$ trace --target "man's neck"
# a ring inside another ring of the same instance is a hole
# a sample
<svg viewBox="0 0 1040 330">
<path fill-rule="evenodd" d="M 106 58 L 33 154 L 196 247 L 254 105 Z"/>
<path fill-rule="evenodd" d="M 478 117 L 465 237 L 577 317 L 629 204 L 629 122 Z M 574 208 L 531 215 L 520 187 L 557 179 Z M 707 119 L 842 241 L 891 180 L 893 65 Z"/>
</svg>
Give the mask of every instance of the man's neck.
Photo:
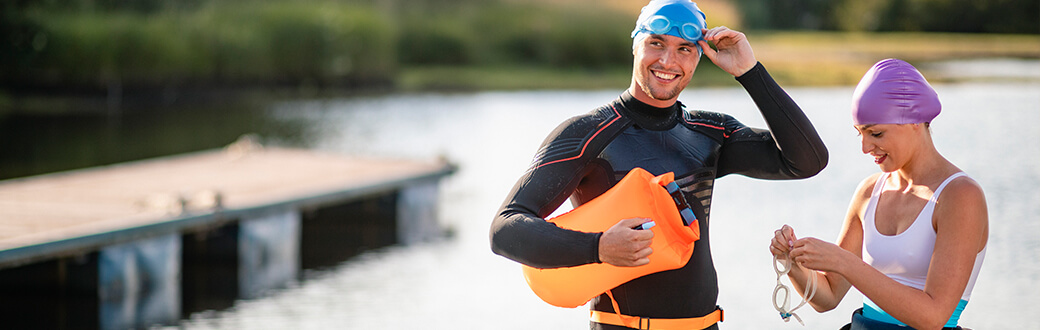
<svg viewBox="0 0 1040 330">
<path fill-rule="evenodd" d="M 656 131 L 671 129 L 678 122 L 677 117 L 679 114 L 679 102 L 672 103 L 672 106 L 664 108 L 659 108 L 645 103 L 635 98 L 630 91 L 626 91 L 619 97 L 623 105 L 621 108 L 623 115 L 633 120 L 636 125 L 642 128 Z"/>
<path fill-rule="evenodd" d="M 672 106 L 676 103 L 676 99 L 663 100 L 659 100 L 652 97 L 646 93 L 640 88 L 636 82 L 633 82 L 628 91 L 635 99 L 654 107 L 661 108 L 667 108 Z"/>
</svg>

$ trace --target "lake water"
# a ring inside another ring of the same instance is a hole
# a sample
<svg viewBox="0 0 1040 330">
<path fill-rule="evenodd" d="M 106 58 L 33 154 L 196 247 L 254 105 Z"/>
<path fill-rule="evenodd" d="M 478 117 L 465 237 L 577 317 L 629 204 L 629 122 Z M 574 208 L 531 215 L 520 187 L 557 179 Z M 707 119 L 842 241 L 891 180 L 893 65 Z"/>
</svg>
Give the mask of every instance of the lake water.
<svg viewBox="0 0 1040 330">
<path fill-rule="evenodd" d="M 367 252 L 329 269 L 305 270 L 301 279 L 260 299 L 238 300 L 230 309 L 195 313 L 175 326 L 184 329 L 413 329 L 587 329 L 587 308 L 562 309 L 544 303 L 527 288 L 518 264 L 491 253 L 488 241 L 489 223 L 515 180 L 523 173 L 545 135 L 565 118 L 588 111 L 617 97 L 620 91 L 547 91 L 393 95 L 280 102 L 269 106 L 233 108 L 218 106 L 125 114 L 117 118 L 85 116 L 67 117 L 9 115 L 0 119 L 0 178 L 4 178 L 219 147 L 245 132 L 259 132 L 266 142 L 357 155 L 414 158 L 447 157 L 461 169 L 442 183 L 441 224 L 456 234 L 450 238 L 411 246 L 395 246 Z M 1040 76 L 1029 73 L 1030 79 L 1013 83 L 984 82 L 936 85 L 945 109 L 931 125 L 938 150 L 983 185 L 987 197 L 990 219 L 989 252 L 961 324 L 977 329 L 1040 329 L 1031 316 L 1040 302 L 1040 172 Z M 716 184 L 712 214 L 713 253 L 720 280 L 720 303 L 727 311 L 723 329 L 801 329 L 797 323 L 783 323 L 769 302 L 776 279 L 766 247 L 774 229 L 789 223 L 800 235 L 835 240 L 850 196 L 859 181 L 877 170 L 870 157 L 860 154 L 860 145 L 849 116 L 852 86 L 828 88 L 789 88 L 790 93 L 814 123 L 830 150 L 830 165 L 815 178 L 797 181 L 762 181 L 739 176 L 724 177 Z M 690 88 L 679 98 L 691 108 L 728 112 L 752 127 L 765 125 L 747 94 L 740 88 Z M 809 329 L 837 329 L 861 303 L 861 295 L 852 290 L 836 310 L 819 315 L 807 307 L 799 312 Z M 1031 73 L 1040 67 L 1035 60 L 1024 67 Z"/>
<path fill-rule="evenodd" d="M 459 172 L 442 183 L 441 224 L 457 233 L 453 238 L 411 246 L 396 246 L 368 252 L 331 269 L 306 271 L 302 279 L 261 299 L 238 301 L 228 310 L 197 313 L 177 326 L 186 329 L 327 329 L 331 328 L 436 329 L 587 329 L 587 308 L 561 309 L 542 302 L 526 287 L 519 265 L 489 252 L 488 225 L 515 179 L 524 171 L 544 136 L 563 120 L 614 99 L 620 90 L 600 91 L 495 92 L 454 94 L 420 94 L 283 102 L 264 110 L 269 117 L 310 127 L 308 147 L 351 154 L 415 158 L 446 157 L 461 166 Z M 990 236 L 987 258 L 961 323 L 975 329 L 1040 329 L 1032 316 L 1040 302 L 1040 161 L 1040 83 L 986 83 L 936 85 L 945 109 L 932 125 L 937 149 L 981 184 L 987 196 L 990 219 Z M 790 223 L 800 235 L 835 240 L 851 193 L 860 180 L 878 170 L 871 158 L 860 153 L 860 145 L 849 116 L 852 87 L 787 89 L 818 128 L 831 153 L 830 165 L 817 177 L 799 181 L 761 181 L 733 175 L 717 181 L 712 214 L 713 253 L 720 280 L 720 304 L 727 310 L 723 329 L 803 328 L 795 322 L 783 323 L 770 303 L 775 277 L 766 247 L 774 229 Z M 691 108 L 729 112 L 748 125 L 762 127 L 764 123 L 747 94 L 740 88 L 692 88 L 679 98 Z M 799 312 L 809 329 L 835 329 L 847 322 L 850 313 L 861 304 L 861 295 L 852 289 L 838 309 L 820 315 L 807 307 Z"/>
</svg>

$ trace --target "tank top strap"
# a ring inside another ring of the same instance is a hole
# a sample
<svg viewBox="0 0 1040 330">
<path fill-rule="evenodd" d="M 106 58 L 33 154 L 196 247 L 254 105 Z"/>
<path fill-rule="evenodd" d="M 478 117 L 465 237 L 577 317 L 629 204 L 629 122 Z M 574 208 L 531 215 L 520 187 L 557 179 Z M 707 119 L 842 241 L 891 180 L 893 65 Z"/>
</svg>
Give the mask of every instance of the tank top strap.
<svg viewBox="0 0 1040 330">
<path fill-rule="evenodd" d="M 946 179 L 941 183 L 939 187 L 937 187 L 929 201 L 929 204 L 935 204 L 937 201 L 940 194 L 947 184 L 949 184 L 953 180 L 959 177 L 967 177 L 967 174 L 963 172 L 957 172 Z"/>
<path fill-rule="evenodd" d="M 917 221 L 911 225 L 911 229 L 919 224 L 917 223 L 922 223 L 921 226 L 925 226 L 923 223 L 926 223 L 931 224 L 934 211 L 941 193 L 945 187 L 947 185 L 955 179 L 962 176 L 967 177 L 967 174 L 963 172 L 958 172 L 951 175 L 944 180 L 935 190 L 923 209 L 918 216 Z M 935 232 L 933 227 L 929 225 L 930 233 L 934 234 Z"/>
<path fill-rule="evenodd" d="M 890 174 L 891 173 L 882 173 L 877 179 L 873 188 L 869 202 L 865 211 L 864 217 L 861 222 L 865 235 L 869 234 L 873 234 L 876 230 L 874 223 L 875 214 L 880 195 Z M 868 232 L 867 230 L 871 230 L 873 232 Z"/>
<path fill-rule="evenodd" d="M 883 172 L 877 179 L 874 186 L 871 196 L 872 200 L 876 200 L 880 195 L 884 187 L 887 180 L 891 173 Z"/>
</svg>

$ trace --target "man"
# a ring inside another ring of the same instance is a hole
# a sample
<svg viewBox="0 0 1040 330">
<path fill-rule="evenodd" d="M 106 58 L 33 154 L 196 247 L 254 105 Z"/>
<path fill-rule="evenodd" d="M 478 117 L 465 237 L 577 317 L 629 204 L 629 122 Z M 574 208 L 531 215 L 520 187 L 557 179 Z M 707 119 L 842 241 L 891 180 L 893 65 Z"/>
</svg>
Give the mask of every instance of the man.
<svg viewBox="0 0 1040 330">
<path fill-rule="evenodd" d="M 568 198 L 579 206 L 609 189 L 636 166 L 658 175 L 671 171 L 699 221 L 701 235 L 687 264 L 679 269 L 651 274 L 629 281 L 592 300 L 592 329 L 625 329 L 621 316 L 638 316 L 642 325 L 678 325 L 684 328 L 716 328 L 721 312 L 717 307 L 718 283 L 710 252 L 709 211 L 714 179 L 733 173 L 761 179 L 794 179 L 811 177 L 826 167 L 827 150 L 810 122 L 794 101 L 776 84 L 756 58 L 744 34 L 724 27 L 705 29 L 703 13 L 690 0 L 653 0 L 642 10 L 633 33 L 633 76 L 630 88 L 609 104 L 564 122 L 547 137 L 530 168 L 515 185 L 492 223 L 490 237 L 493 252 L 535 268 L 568 267 L 600 262 L 625 267 L 648 264 L 652 231 L 631 229 L 648 220 L 626 218 L 602 233 L 585 233 L 561 228 L 544 220 Z M 690 81 L 702 52 L 717 66 L 736 77 L 757 105 L 771 130 L 748 128 L 729 115 L 687 109 L 676 99 Z M 718 50 L 711 48 L 706 41 L 713 41 Z"/>
</svg>

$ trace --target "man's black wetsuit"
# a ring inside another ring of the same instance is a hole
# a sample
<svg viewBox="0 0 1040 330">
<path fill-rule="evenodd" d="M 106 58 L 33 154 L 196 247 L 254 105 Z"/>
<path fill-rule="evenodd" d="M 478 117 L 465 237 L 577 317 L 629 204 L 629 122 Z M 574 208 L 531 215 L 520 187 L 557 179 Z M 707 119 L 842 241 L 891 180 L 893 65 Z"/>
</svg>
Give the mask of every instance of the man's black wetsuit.
<svg viewBox="0 0 1040 330">
<path fill-rule="evenodd" d="M 688 111 L 678 102 L 670 108 L 657 108 L 638 101 L 627 91 L 611 103 L 563 123 L 547 137 L 529 169 L 516 183 L 492 224 L 491 241 L 494 253 L 536 268 L 566 267 L 599 262 L 598 249 L 600 233 L 586 233 L 562 229 L 544 220 L 569 197 L 574 205 L 580 205 L 605 192 L 635 167 L 641 167 L 655 175 L 672 172 L 698 218 L 701 236 L 688 263 L 680 269 L 650 274 L 625 283 L 612 290 L 622 314 L 654 318 L 679 318 L 700 317 L 715 310 L 718 293 L 717 277 L 710 254 L 709 213 L 713 183 L 716 178 L 733 173 L 764 179 L 793 179 L 814 176 L 826 166 L 828 154 L 825 147 L 812 125 L 798 106 L 775 82 L 760 63 L 737 79 L 751 96 L 765 118 L 770 130 L 748 128 L 729 115 L 703 111 Z M 605 294 L 594 299 L 592 309 L 613 312 L 610 300 Z M 609 329 L 613 326 L 592 323 L 593 328 Z"/>
</svg>

